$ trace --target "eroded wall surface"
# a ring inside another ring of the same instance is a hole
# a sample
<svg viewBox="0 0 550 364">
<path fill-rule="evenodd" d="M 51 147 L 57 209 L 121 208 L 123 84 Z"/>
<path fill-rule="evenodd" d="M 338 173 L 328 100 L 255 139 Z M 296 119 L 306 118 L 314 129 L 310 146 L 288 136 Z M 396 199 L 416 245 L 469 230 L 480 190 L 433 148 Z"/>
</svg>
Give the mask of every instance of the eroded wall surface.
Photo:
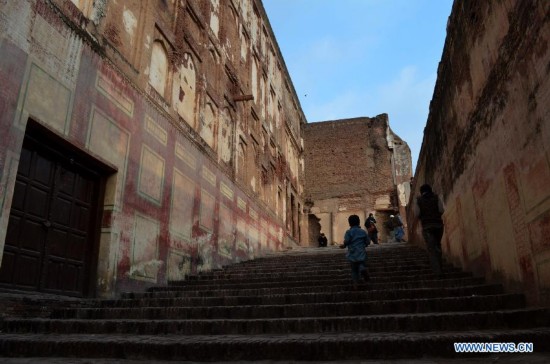
<svg viewBox="0 0 550 364">
<path fill-rule="evenodd" d="M 531 303 L 550 303 L 550 178 L 550 3 L 545 1 L 511 1 L 455 1 L 448 24 L 446 41 L 414 181 L 413 195 L 418 195 L 420 184 L 429 183 L 444 197 L 446 205 L 443 245 L 444 254 L 452 262 L 496 280 L 503 281 L 511 288 L 525 290 Z M 419 223 L 410 216 L 410 232 L 417 243 L 422 244 Z"/>
<path fill-rule="evenodd" d="M 306 206 L 310 215 L 309 243 L 316 246 L 319 231 L 316 222 L 320 225 L 320 232 L 324 232 L 330 242 L 342 243 L 344 234 L 349 227 L 347 217 L 354 213 L 360 217 L 362 226 L 369 213 L 373 213 L 377 221 L 381 241 L 386 241 L 390 238 L 383 224 L 395 210 L 404 213 L 404 206 L 399 191 L 409 185 L 411 174 L 411 158 L 409 146 L 391 131 L 387 114 L 382 114 L 372 118 L 367 117 L 311 123 L 304 126 L 305 173 L 306 181 L 305 186 Z"/>
<path fill-rule="evenodd" d="M 0 9 L 0 78 L 3 84 L 0 97 L 0 253 L 6 234 L 21 148 L 28 120 L 40 123 L 79 150 L 117 171 L 106 177 L 97 256 L 95 291 L 99 296 L 111 296 L 125 290 L 138 290 L 170 280 L 185 279 L 186 275 L 255 257 L 300 242 L 302 219 L 303 170 L 300 126 L 305 120 L 261 2 L 253 0 L 189 1 L 152 1 L 31 0 L 2 2 Z"/>
</svg>

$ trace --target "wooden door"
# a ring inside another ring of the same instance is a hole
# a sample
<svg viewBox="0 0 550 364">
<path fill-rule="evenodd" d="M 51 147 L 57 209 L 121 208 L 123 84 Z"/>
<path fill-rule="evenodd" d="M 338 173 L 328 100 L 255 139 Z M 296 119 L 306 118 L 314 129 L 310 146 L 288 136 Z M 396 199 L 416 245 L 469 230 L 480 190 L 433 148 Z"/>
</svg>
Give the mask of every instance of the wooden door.
<svg viewBox="0 0 550 364">
<path fill-rule="evenodd" d="M 95 220 L 99 199 L 100 176 L 75 161 L 65 154 L 43 144 L 28 136 L 23 144 L 15 187 L 0 273 L 0 285 L 18 289 L 28 289 L 63 294 L 81 296 L 86 292 L 94 243 Z"/>
</svg>

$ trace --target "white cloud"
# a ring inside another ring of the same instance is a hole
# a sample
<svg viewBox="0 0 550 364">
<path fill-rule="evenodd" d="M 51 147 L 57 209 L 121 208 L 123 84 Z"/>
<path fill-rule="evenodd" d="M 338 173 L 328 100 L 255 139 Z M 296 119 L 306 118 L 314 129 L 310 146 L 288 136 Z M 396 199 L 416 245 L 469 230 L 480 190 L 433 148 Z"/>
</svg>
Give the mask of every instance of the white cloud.
<svg viewBox="0 0 550 364">
<path fill-rule="evenodd" d="M 388 113 L 392 130 L 396 133 L 408 143 L 411 149 L 413 164 L 413 169 L 416 164 L 423 136 L 423 130 L 428 116 L 430 99 L 431 100 L 436 79 L 436 72 L 421 78 L 415 66 L 407 66 L 401 69 L 397 78 L 379 87 L 379 92 L 375 98 L 376 102 L 376 108 L 382 112 Z"/>
<path fill-rule="evenodd" d="M 308 51 L 304 52 L 303 55 L 306 56 L 309 62 L 314 61 L 320 63 L 330 63 L 339 61 L 341 58 L 340 53 L 339 46 L 335 39 L 330 37 L 326 37 L 316 41 L 309 47 Z"/>
<path fill-rule="evenodd" d="M 418 75 L 417 68 L 413 66 L 406 66 L 400 70 L 398 77 L 387 84 L 380 86 L 377 100 L 381 106 L 393 111 L 395 116 L 404 117 L 408 115 L 414 116 L 426 112 L 428 108 L 436 78 L 435 73 L 422 78 Z"/>
<path fill-rule="evenodd" d="M 309 122 L 325 121 L 357 117 L 367 115 L 361 114 L 361 105 L 363 97 L 359 94 L 352 91 L 349 91 L 334 98 L 326 102 L 314 101 L 308 101 L 307 98 L 303 98 L 302 106 Z"/>
<path fill-rule="evenodd" d="M 303 60 L 307 60 L 307 63 L 311 63 L 312 60 L 321 63 L 346 62 L 353 60 L 354 62 L 361 63 L 363 58 L 369 54 L 378 41 L 376 37 L 372 36 L 367 36 L 366 34 L 361 37 L 357 36 L 345 38 L 336 38 L 332 36 L 327 36 L 321 39 L 316 40 L 307 50 L 301 53 Z"/>
</svg>

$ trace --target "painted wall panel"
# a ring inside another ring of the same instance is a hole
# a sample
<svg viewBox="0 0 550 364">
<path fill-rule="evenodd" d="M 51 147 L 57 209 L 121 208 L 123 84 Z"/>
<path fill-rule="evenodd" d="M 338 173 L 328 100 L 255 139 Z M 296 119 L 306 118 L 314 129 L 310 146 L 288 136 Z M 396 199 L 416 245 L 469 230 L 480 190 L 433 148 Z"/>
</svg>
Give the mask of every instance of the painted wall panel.
<svg viewBox="0 0 550 364">
<path fill-rule="evenodd" d="M 165 161 L 162 157 L 146 145 L 143 145 L 141 155 L 138 187 L 138 191 L 141 195 L 157 204 L 161 205 L 162 201 L 162 194 L 164 181 Z"/>
<path fill-rule="evenodd" d="M 163 262 L 159 260 L 158 252 L 159 246 L 159 232 L 160 226 L 159 222 L 146 216 L 135 214 L 131 251 L 131 266 L 127 276 L 133 279 L 149 281 L 155 283 L 157 282 L 157 274 Z"/>
<path fill-rule="evenodd" d="M 125 182 L 126 170 L 129 151 L 130 137 L 130 133 L 119 125 L 116 121 L 109 118 L 97 108 L 93 107 L 90 119 L 89 133 L 87 139 L 87 148 L 93 153 L 111 163 L 118 168 L 118 172 L 109 178 L 106 188 L 105 197 L 105 205 L 120 208 L 122 207 Z"/>
<path fill-rule="evenodd" d="M 174 237 L 175 238 L 181 238 L 188 241 L 191 237 L 193 221 L 193 210 L 195 190 L 195 183 L 181 172 L 177 170 L 174 170 L 172 188 L 172 196 L 170 216 L 170 230 Z"/>
<path fill-rule="evenodd" d="M 64 134 L 69 126 L 67 125 L 71 102 L 71 91 L 50 75 L 35 64 L 31 64 L 29 79 L 26 91 L 26 95 L 23 107 L 27 113 L 42 120 L 60 133 Z"/>
</svg>

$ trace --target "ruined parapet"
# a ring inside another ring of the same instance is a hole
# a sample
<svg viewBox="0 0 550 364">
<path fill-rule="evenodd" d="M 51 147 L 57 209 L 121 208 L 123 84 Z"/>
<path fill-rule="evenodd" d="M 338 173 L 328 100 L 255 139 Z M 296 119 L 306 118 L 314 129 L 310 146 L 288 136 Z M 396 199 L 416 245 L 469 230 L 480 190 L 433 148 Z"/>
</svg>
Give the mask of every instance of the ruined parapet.
<svg viewBox="0 0 550 364">
<path fill-rule="evenodd" d="M 387 114 L 382 114 L 372 118 L 366 117 L 311 123 L 304 127 L 305 157 L 305 194 L 311 203 L 309 224 L 320 225 L 320 230 L 316 230 L 310 225 L 309 245 L 316 245 L 318 232 L 324 232 L 330 242 L 341 242 L 344 232 L 348 228 L 347 217 L 351 214 L 357 214 L 363 223 L 370 212 L 374 213 L 378 223 L 382 240 L 388 239 L 383 224 L 393 212 L 400 211 L 404 217 L 405 210 L 401 207 L 406 200 L 400 191 L 406 191 L 405 185 L 410 181 L 411 162 L 410 149 L 404 141 L 391 131 Z"/>
</svg>

